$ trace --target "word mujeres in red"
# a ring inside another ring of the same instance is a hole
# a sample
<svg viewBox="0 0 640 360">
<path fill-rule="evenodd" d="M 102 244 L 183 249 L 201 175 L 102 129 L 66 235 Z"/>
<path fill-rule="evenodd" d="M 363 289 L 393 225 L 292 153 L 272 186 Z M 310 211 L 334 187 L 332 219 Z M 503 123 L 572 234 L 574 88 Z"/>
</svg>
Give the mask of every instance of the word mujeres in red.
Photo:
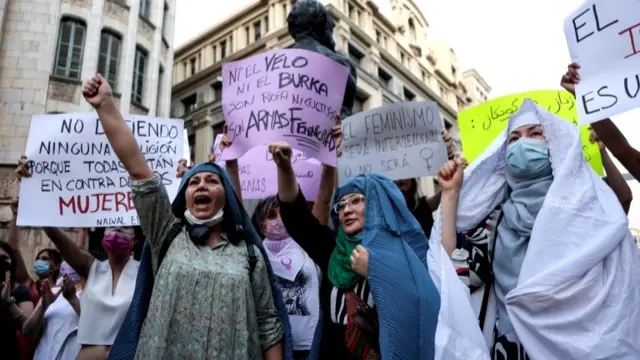
<svg viewBox="0 0 640 360">
<path fill-rule="evenodd" d="M 101 212 L 112 212 L 129 211 L 135 209 L 131 192 L 113 192 L 109 193 L 101 193 L 86 195 L 58 196 L 59 215 L 64 215 L 65 213 L 78 214 L 83 214 Z"/>
</svg>

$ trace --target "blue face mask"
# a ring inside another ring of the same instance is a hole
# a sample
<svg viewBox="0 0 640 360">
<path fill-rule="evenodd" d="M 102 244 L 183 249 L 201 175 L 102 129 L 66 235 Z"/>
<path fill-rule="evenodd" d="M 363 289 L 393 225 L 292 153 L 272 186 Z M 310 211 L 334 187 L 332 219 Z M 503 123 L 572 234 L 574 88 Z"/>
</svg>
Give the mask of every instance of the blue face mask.
<svg viewBox="0 0 640 360">
<path fill-rule="evenodd" d="M 38 276 L 42 276 L 46 275 L 50 273 L 50 265 L 48 262 L 41 260 L 37 260 L 34 265 L 34 268 L 35 272 Z"/>
<path fill-rule="evenodd" d="M 548 143 L 544 140 L 528 138 L 520 138 L 508 146 L 506 152 L 506 161 L 511 170 L 516 174 L 521 175 L 532 174 L 542 170 L 546 167 L 550 165 Z"/>
</svg>

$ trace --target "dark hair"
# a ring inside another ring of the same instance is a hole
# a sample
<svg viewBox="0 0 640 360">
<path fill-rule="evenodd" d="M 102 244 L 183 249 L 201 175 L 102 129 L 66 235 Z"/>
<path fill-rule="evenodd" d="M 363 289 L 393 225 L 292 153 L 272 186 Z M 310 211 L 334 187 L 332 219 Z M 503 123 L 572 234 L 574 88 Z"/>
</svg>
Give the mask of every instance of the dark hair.
<svg viewBox="0 0 640 360">
<path fill-rule="evenodd" d="M 268 196 L 268 197 L 261 199 L 255 209 L 251 218 L 252 223 L 257 232 L 261 239 L 263 239 L 267 236 L 262 232 L 262 228 L 261 224 L 267 219 L 269 213 L 275 209 L 279 207 L 279 202 L 277 196 Z"/>
<path fill-rule="evenodd" d="M 0 240 L 0 248 L 7 253 L 11 261 L 10 268 L 9 267 L 10 275 L 10 283 L 11 289 L 13 292 L 13 287 L 15 283 L 16 261 L 15 254 L 12 248 L 7 242 Z M 0 279 L 0 283 L 5 281 L 4 280 L 4 274 L 2 274 L 2 278 Z"/>
<path fill-rule="evenodd" d="M 94 258 L 100 261 L 107 260 L 108 256 L 102 245 L 102 242 L 106 228 L 96 228 L 93 230 L 88 232 L 88 251 Z M 133 228 L 135 233 L 133 243 L 134 259 L 139 260 L 141 256 L 145 238 L 143 230 L 140 226 L 133 226 Z"/>
<path fill-rule="evenodd" d="M 46 248 L 41 250 L 37 253 L 35 258 L 37 259 L 41 255 L 46 252 L 53 262 L 57 265 L 57 269 L 52 273 L 52 279 L 57 280 L 59 276 L 60 270 L 60 266 L 62 263 L 62 257 L 59 251 L 55 249 L 51 248 Z"/>
</svg>

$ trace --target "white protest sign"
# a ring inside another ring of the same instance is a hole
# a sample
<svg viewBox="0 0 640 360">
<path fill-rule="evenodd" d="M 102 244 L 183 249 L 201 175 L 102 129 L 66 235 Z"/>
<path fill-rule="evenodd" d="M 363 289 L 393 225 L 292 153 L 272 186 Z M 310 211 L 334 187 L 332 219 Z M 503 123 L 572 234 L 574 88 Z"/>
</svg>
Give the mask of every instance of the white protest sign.
<svg viewBox="0 0 640 360">
<path fill-rule="evenodd" d="M 564 28 L 572 60 L 580 65 L 580 82 L 576 89 L 579 121 L 582 125 L 595 122 L 640 107 L 640 0 L 587 0 L 565 20 Z"/>
<path fill-rule="evenodd" d="M 129 185 L 129 175 L 115 154 L 105 135 L 96 113 L 71 114 L 37 115 L 32 116 L 26 150 L 26 154 L 32 170 L 32 177 L 23 179 L 20 188 L 20 204 L 17 222 L 19 226 L 92 227 L 123 226 L 139 225 Z M 176 195 L 179 181 L 176 177 L 177 161 L 183 157 L 183 121 L 125 114 L 125 121 L 134 134 L 150 168 L 160 176 L 167 189 L 171 201 Z"/>
<path fill-rule="evenodd" d="M 343 134 L 342 155 L 338 160 L 339 183 L 343 184 L 348 178 L 363 174 L 376 173 L 394 180 L 413 178 L 428 175 L 435 175 L 448 158 L 446 147 L 442 138 L 443 124 L 437 104 L 432 102 L 406 102 L 386 106 L 359 113 L 344 120 L 342 127 Z"/>
</svg>

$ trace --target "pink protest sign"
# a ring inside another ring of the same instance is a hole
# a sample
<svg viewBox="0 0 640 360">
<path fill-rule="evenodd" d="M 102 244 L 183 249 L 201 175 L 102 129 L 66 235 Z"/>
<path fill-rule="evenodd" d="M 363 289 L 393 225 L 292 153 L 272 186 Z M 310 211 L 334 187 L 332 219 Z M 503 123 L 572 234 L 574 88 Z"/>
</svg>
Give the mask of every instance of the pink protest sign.
<svg viewBox="0 0 640 360">
<path fill-rule="evenodd" d="M 242 191 L 242 195 L 244 199 L 260 199 L 277 193 L 277 167 L 273 161 L 266 145 L 259 145 L 246 152 L 243 156 L 238 159 L 239 173 Z M 319 186 L 321 170 L 321 164 L 320 162 L 297 150 L 293 150 L 292 157 L 292 164 L 299 184 L 306 198 L 310 201 L 315 201 Z M 212 151 L 215 155 L 216 163 L 221 166 L 225 166 L 225 161 L 221 160 L 221 155 L 229 150 L 228 148 L 221 152 L 219 145 L 223 135 L 218 135 L 215 139 Z"/>
<path fill-rule="evenodd" d="M 349 72 L 348 68 L 318 53 L 296 49 L 285 49 L 263 53 L 244 60 L 223 64 L 223 111 L 228 129 L 228 135 L 233 144 L 223 154 L 223 160 L 239 158 L 253 147 L 279 141 L 286 141 L 293 147 L 326 164 L 333 166 L 337 164 L 335 139 L 331 135 L 331 129 L 335 124 L 336 117 L 340 113 Z"/>
</svg>

